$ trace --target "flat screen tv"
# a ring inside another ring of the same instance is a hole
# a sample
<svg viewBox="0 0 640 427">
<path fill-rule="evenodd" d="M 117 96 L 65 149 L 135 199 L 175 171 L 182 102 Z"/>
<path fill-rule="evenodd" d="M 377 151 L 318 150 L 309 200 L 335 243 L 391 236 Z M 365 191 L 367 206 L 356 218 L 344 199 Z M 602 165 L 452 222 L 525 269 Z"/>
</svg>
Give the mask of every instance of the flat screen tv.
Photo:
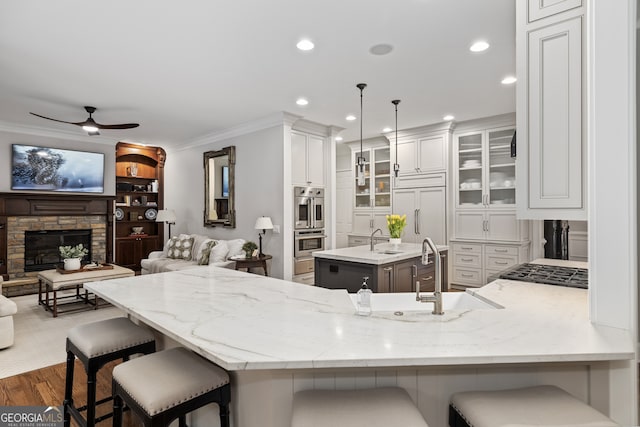
<svg viewBox="0 0 640 427">
<path fill-rule="evenodd" d="M 227 166 L 222 166 L 222 197 L 228 197 L 229 195 L 229 167 Z"/>
<path fill-rule="evenodd" d="M 104 153 L 97 153 L 26 145 L 12 144 L 12 190 L 34 190 L 64 192 L 104 193 Z"/>
</svg>

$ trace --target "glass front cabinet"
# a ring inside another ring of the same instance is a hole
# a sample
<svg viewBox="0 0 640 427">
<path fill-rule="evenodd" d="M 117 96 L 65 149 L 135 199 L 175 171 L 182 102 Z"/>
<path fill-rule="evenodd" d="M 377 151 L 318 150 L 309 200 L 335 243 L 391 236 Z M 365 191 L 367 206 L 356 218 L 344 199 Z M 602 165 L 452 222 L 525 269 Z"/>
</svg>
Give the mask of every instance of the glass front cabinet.
<svg viewBox="0 0 640 427">
<path fill-rule="evenodd" d="M 498 207 L 515 208 L 515 159 L 510 156 L 511 141 L 515 131 L 515 127 L 510 127 L 484 131 L 472 132 L 458 135 L 456 139 L 456 194 L 456 208 L 487 208 Z"/>
<path fill-rule="evenodd" d="M 364 181 L 359 181 L 358 176 L 358 168 L 357 161 L 360 154 L 359 150 L 353 152 L 354 178 L 355 209 L 390 208 L 391 204 L 391 187 L 390 158 L 390 151 L 389 147 L 382 147 L 380 148 L 373 148 L 363 149 L 362 154 L 364 158 Z"/>
</svg>

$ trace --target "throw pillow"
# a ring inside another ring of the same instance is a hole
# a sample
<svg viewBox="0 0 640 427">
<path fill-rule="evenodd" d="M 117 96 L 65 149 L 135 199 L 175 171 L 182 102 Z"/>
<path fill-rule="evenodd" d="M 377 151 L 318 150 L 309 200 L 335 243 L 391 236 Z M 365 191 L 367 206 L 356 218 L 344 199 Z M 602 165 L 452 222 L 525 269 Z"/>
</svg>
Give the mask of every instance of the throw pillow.
<svg viewBox="0 0 640 427">
<path fill-rule="evenodd" d="M 227 255 L 229 258 L 234 256 L 243 255 L 244 255 L 244 251 L 242 247 L 246 241 L 243 239 L 233 239 L 227 241 L 228 246 L 229 250 Z"/>
<path fill-rule="evenodd" d="M 193 237 L 185 237 L 179 236 L 181 237 L 172 237 L 169 242 L 167 246 L 167 257 L 174 259 L 179 259 L 190 260 L 192 256 Z"/>
<path fill-rule="evenodd" d="M 209 263 L 211 251 L 214 246 L 216 246 L 217 241 L 213 240 L 207 240 L 199 247 L 201 248 L 199 252 L 198 259 L 198 265 L 208 265 Z"/>
<path fill-rule="evenodd" d="M 225 261 L 229 250 L 226 241 L 222 240 L 218 240 L 216 245 L 211 249 L 210 253 L 209 264 L 212 264 Z"/>
</svg>

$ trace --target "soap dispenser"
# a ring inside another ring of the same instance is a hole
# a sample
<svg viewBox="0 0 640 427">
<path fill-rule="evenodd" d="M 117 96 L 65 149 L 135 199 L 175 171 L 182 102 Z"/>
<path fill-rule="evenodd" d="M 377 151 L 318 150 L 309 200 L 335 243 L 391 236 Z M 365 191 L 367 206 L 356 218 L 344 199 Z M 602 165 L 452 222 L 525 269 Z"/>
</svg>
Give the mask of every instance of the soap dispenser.
<svg viewBox="0 0 640 427">
<path fill-rule="evenodd" d="M 370 277 L 363 277 L 363 282 L 360 289 L 358 290 L 356 299 L 357 303 L 357 315 L 368 316 L 371 314 L 371 297 L 372 291 L 368 288 L 367 281 Z"/>
</svg>

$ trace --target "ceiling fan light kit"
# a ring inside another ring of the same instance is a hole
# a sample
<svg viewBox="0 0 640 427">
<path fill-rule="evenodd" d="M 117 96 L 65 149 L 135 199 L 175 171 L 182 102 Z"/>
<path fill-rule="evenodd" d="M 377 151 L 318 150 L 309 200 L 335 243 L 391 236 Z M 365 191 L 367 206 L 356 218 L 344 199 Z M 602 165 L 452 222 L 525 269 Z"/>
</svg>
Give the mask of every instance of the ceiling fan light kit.
<svg viewBox="0 0 640 427">
<path fill-rule="evenodd" d="M 91 106 L 85 106 L 84 109 L 90 115 L 84 122 L 73 122 L 65 121 L 44 116 L 31 112 L 29 113 L 35 116 L 49 120 L 73 125 L 81 127 L 84 130 L 90 135 L 100 135 L 99 130 L 124 129 L 129 129 L 139 127 L 138 123 L 115 124 L 109 125 L 97 123 L 92 117 L 92 115 L 96 110 L 96 108 Z"/>
</svg>

